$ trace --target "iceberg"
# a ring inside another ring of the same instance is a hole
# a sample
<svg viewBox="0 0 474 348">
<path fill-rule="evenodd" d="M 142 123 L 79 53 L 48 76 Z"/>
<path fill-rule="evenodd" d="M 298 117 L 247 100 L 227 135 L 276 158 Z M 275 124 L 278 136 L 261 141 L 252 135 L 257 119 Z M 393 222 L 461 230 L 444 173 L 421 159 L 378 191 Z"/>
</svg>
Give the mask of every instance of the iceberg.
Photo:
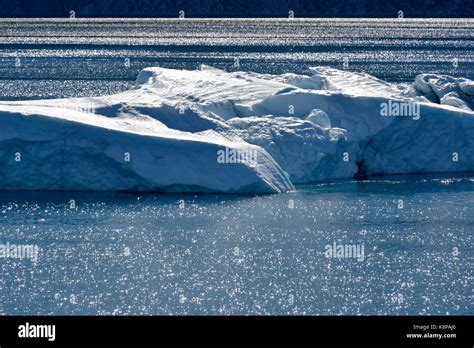
<svg viewBox="0 0 474 348">
<path fill-rule="evenodd" d="M 474 171 L 474 84 L 472 80 L 442 75 L 420 74 L 411 85 L 390 83 L 366 74 L 323 67 L 311 67 L 306 75 L 290 74 L 274 75 L 249 72 L 228 72 L 203 65 L 199 70 L 180 70 L 155 67 L 143 69 L 137 77 L 135 87 L 122 93 L 99 97 L 27 101 L 0 102 L 0 190 L 83 190 L 240 193 L 276 193 L 294 190 L 294 184 L 307 183 L 321 180 L 395 174 Z"/>
</svg>

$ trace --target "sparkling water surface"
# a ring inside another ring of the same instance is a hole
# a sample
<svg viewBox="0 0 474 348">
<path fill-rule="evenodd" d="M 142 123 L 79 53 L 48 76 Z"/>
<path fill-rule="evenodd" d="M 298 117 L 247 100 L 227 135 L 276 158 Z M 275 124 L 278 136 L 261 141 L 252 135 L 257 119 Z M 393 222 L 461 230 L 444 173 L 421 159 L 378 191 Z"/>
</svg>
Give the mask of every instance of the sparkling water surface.
<svg viewBox="0 0 474 348">
<path fill-rule="evenodd" d="M 418 73 L 439 73 L 474 78 L 474 19 L 468 19 L 202 19 L 0 19 L 0 100 L 9 100 L 88 96 L 116 93 L 131 88 L 139 71 L 145 67 L 152 66 L 185 69 L 197 69 L 202 63 L 230 71 L 241 70 L 278 74 L 290 72 L 307 73 L 308 67 L 320 65 L 343 69 L 343 62 L 347 60 L 349 70 L 366 72 L 390 81 L 412 82 Z"/>
<path fill-rule="evenodd" d="M 421 315 L 474 314 L 472 301 L 474 208 L 474 175 L 393 176 L 362 181 L 342 181 L 299 186 L 297 192 L 271 195 L 195 195 L 70 192 L 0 192 L 0 243 L 35 244 L 41 248 L 36 263 L 28 259 L 0 259 L 0 313 L 7 314 L 304 314 L 310 315 L 359 314 Z M 332 243 L 364 246 L 364 258 L 328 258 L 324 251 Z M 76 207 L 71 209 L 71 200 L 75 201 Z"/>
</svg>

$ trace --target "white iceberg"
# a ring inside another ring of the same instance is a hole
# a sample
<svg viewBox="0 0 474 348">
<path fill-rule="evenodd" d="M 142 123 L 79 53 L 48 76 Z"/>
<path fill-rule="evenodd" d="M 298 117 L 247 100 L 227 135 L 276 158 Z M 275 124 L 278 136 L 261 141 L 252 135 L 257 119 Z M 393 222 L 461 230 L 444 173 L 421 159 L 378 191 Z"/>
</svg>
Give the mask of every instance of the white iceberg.
<svg viewBox="0 0 474 348">
<path fill-rule="evenodd" d="M 321 67 L 311 69 L 308 75 L 287 74 L 274 75 L 245 72 L 228 72 L 204 66 L 200 70 L 194 71 L 157 68 L 146 68 L 138 75 L 136 87 L 126 92 L 103 97 L 13 102 L 0 102 L 0 189 L 59 190 L 125 190 L 179 192 L 246 192 L 269 193 L 294 190 L 293 184 L 375 174 L 474 171 L 474 143 L 473 82 L 467 79 L 432 74 L 418 76 L 412 86 L 388 83 L 366 74 Z"/>
</svg>

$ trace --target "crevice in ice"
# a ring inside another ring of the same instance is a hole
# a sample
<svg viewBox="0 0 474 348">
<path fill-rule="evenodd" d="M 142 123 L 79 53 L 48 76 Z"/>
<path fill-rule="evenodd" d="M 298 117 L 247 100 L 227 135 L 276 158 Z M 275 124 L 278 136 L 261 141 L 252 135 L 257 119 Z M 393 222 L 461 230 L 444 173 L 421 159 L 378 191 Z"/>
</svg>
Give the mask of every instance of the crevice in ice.
<svg viewBox="0 0 474 348">
<path fill-rule="evenodd" d="M 355 179 L 362 180 L 366 179 L 368 176 L 368 172 L 363 160 L 357 160 L 356 162 L 357 170 L 356 174 L 354 176 Z"/>
</svg>

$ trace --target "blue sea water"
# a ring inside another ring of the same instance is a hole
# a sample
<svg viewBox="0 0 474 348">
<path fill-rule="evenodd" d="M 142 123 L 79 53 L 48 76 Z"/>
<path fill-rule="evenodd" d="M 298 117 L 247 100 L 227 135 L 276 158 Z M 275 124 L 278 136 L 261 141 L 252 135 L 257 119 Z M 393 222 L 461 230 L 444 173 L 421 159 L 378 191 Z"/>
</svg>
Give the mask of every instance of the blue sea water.
<svg viewBox="0 0 474 348">
<path fill-rule="evenodd" d="M 36 245 L 40 248 L 38 261 L 0 257 L 0 314 L 352 314 L 468 314 L 473 315 L 473 285 L 474 175 L 468 173 L 376 178 L 365 181 L 338 181 L 299 186 L 296 192 L 276 195 L 191 195 L 72 192 L 0 192 L 0 244 Z M 339 68 L 347 60 L 350 70 L 364 71 L 387 80 L 409 82 L 420 72 L 442 73 L 473 78 L 474 74 L 474 23 L 473 19 L 339 20 L 109 20 L 1 19 L 0 24 L 0 100 L 11 100 L 90 96 L 119 92 L 130 88 L 139 70 L 148 66 L 194 69 L 203 63 L 228 70 L 238 69 L 269 73 L 305 73 L 308 66 L 323 65 Z M 328 258 L 324 251 L 334 244 L 364 247 L 363 258 Z"/>
<path fill-rule="evenodd" d="M 0 19 L 0 100 L 13 100 L 47 98 L 89 96 L 120 92 L 132 86 L 139 71 L 145 67 L 154 66 L 194 70 L 204 64 L 231 71 L 240 70 L 278 74 L 290 72 L 306 74 L 310 66 L 330 66 L 336 68 L 345 68 L 355 71 L 363 71 L 389 81 L 412 82 L 418 73 L 440 73 L 474 78 L 474 19 L 468 19 L 226 19 Z"/>
<path fill-rule="evenodd" d="M 0 259 L 0 313 L 7 314 L 289 314 L 324 315 L 358 314 L 421 315 L 474 314 L 472 297 L 474 209 L 474 175 L 393 176 L 362 181 L 340 181 L 300 186 L 296 192 L 273 195 L 191 195 L 72 192 L 0 192 L 0 243 L 39 245 L 40 249 L 37 261 L 10 258 Z M 347 257 L 327 257 L 327 246 L 335 244 L 364 246 L 363 258 Z M 77 207 L 71 209 L 71 199 Z"/>
</svg>

